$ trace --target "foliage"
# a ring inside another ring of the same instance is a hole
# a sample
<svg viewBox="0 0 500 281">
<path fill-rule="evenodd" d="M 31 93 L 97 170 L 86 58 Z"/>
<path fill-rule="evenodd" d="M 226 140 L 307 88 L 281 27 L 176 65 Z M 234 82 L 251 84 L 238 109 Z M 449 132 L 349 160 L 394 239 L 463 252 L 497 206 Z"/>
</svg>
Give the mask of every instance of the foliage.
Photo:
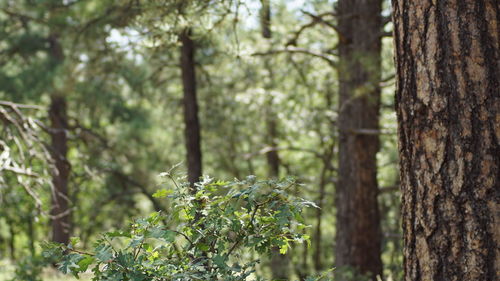
<svg viewBox="0 0 500 281">
<path fill-rule="evenodd" d="M 312 237 L 313 247 L 294 247 L 290 254 L 293 273 L 301 277 L 320 272 L 333 264 L 335 224 L 335 180 L 337 176 L 337 69 L 323 60 L 305 53 L 271 52 L 289 47 L 324 54 L 336 61 L 338 37 L 334 30 L 309 16 L 327 14 L 328 23 L 336 24 L 331 0 L 271 0 L 273 39 L 263 40 L 258 22 L 260 0 L 150 0 L 136 1 L 86 0 L 0 1 L 0 99 L 10 101 L 0 106 L 8 116 L 16 117 L 12 102 L 36 105 L 32 108 L 18 107 L 25 117 L 20 128 L 33 130 L 33 147 L 26 146 L 15 126 L 5 125 L 0 134 L 0 190 L 0 259 L 10 253 L 14 264 L 29 271 L 29 261 L 21 263 L 27 253 L 34 256 L 40 255 L 38 241 L 49 240 L 50 176 L 51 167 L 45 156 L 45 145 L 50 142 L 48 130 L 31 122 L 39 120 L 49 126 L 46 114 L 49 97 L 54 90 L 63 93 L 68 103 L 68 160 L 71 164 L 69 191 L 72 213 L 72 235 L 82 238 L 78 248 L 88 250 L 104 231 L 125 227 L 132 216 L 145 216 L 154 210 L 169 209 L 168 213 L 160 213 L 161 224 L 178 231 L 181 223 L 170 217 L 175 201 L 170 190 L 160 191 L 157 196 L 167 195 L 168 200 L 152 197 L 156 176 L 165 167 L 184 160 L 182 112 L 182 90 L 178 66 L 179 56 L 176 33 L 187 26 L 192 27 L 197 47 L 196 54 L 204 172 L 229 179 L 252 173 L 260 178 L 268 176 L 267 151 L 276 150 L 280 160 L 280 176 L 294 175 L 307 184 L 293 193 L 324 206 L 320 212 L 312 208 L 301 215 L 313 226 L 300 232 Z M 379 199 L 381 205 L 385 275 L 400 281 L 402 245 L 399 220 L 399 193 L 382 190 Z M 378 180 L 381 187 L 398 187 L 396 136 L 384 133 L 381 137 L 381 150 L 378 156 Z M 382 99 L 381 128 L 386 132 L 395 132 L 392 80 L 387 80 Z M 55 65 L 50 60 L 50 45 L 47 40 L 52 33 L 57 35 L 65 56 L 63 63 Z M 383 51 L 384 79 L 393 75 L 391 38 L 385 38 Z M 276 147 L 270 147 L 266 123 L 269 112 L 276 115 Z M 265 276 L 268 266 L 264 257 L 255 274 Z M 111 238 L 114 247 L 123 246 L 128 237 Z M 234 251 L 244 260 L 251 260 L 251 253 Z M 319 264 L 312 258 L 317 248 L 322 249 Z M 178 246 L 186 242 L 180 233 L 175 239 Z M 18 171 L 35 173 L 41 177 L 20 175 Z M 390 9 L 385 0 L 386 16 Z"/>
<path fill-rule="evenodd" d="M 311 202 L 290 195 L 290 191 L 299 186 L 293 179 L 261 181 L 252 176 L 242 181 L 224 182 L 206 178 L 201 182 L 196 184 L 196 192 L 191 194 L 189 184 L 179 184 L 168 174 L 164 174 L 174 182 L 173 189 L 161 189 L 153 195 L 158 198 L 167 198 L 171 207 L 165 212 L 156 212 L 147 217 L 135 220 L 128 229 L 108 232 L 95 242 L 92 253 L 75 249 L 80 239 L 74 238 L 69 245 L 45 243 L 44 257 L 60 259 L 58 266 L 63 273 L 78 275 L 91 267 L 95 280 L 245 280 L 254 273 L 259 260 L 248 259 L 251 252 L 262 254 L 269 253 L 271 248 L 278 247 L 284 255 L 292 245 L 298 243 L 309 242 L 309 237 L 301 232 L 306 228 L 302 216 L 303 207 L 316 206 Z"/>
<path fill-rule="evenodd" d="M 24 280 L 37 281 L 41 281 L 41 275 L 43 266 L 46 266 L 44 261 L 37 257 L 29 257 L 19 262 L 15 271 L 15 280 Z"/>
<path fill-rule="evenodd" d="M 48 171 L 51 165 L 51 158 L 48 151 L 41 138 L 42 130 L 48 129 L 40 121 L 27 114 L 22 110 L 31 109 L 40 109 L 39 107 L 13 103 L 12 102 L 0 101 L 0 123 L 3 129 L 0 133 L 0 187 L 7 184 L 9 181 L 16 182 L 23 187 L 28 194 L 36 203 L 38 208 L 41 207 L 41 203 L 33 186 L 38 186 L 46 182 Z"/>
</svg>

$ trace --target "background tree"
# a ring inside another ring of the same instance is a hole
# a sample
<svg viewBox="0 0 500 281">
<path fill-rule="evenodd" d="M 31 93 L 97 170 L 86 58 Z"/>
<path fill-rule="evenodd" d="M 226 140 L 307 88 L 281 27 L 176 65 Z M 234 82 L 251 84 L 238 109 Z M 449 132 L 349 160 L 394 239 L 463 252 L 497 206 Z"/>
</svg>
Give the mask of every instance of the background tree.
<svg viewBox="0 0 500 281">
<path fill-rule="evenodd" d="M 373 280 L 382 274 L 380 218 L 378 200 L 377 168 L 376 155 L 379 149 L 379 123 L 381 64 L 381 36 L 383 28 L 381 0 L 365 1 L 341 1 L 337 2 L 337 9 L 339 40 L 338 46 L 339 62 L 339 115 L 338 119 L 339 139 L 339 167 L 336 193 L 337 221 L 337 228 L 335 254 L 335 263 L 338 268 L 350 267 L 362 274 L 370 274 Z"/>
<path fill-rule="evenodd" d="M 273 90 L 275 82 L 274 79 L 273 68 L 270 64 L 270 61 L 263 57 L 264 68 L 267 72 L 267 77 L 262 77 L 267 81 L 264 81 L 264 89 L 267 95 L 264 115 L 265 117 L 266 136 L 265 136 L 267 148 L 266 157 L 269 172 L 268 173 L 269 178 L 280 179 L 280 160 L 277 143 L 279 137 L 278 120 L 273 104 Z M 280 248 L 276 248 L 271 251 L 271 258 L 270 265 L 273 279 L 280 280 L 288 280 L 290 273 L 289 262 L 290 264 L 289 255 L 280 254 Z M 262 38 L 266 41 L 268 48 L 273 49 L 271 25 L 271 1 L 267 0 L 261 0 L 260 15 L 261 32 Z"/>
<path fill-rule="evenodd" d="M 52 228 L 52 241 L 65 244 L 69 243 L 71 231 L 71 213 L 68 186 L 69 177 L 71 172 L 71 165 L 67 158 L 68 146 L 68 120 L 66 94 L 63 89 L 57 89 L 60 87 L 53 81 L 51 89 L 49 111 L 49 118 L 51 122 L 51 144 L 50 148 L 53 158 L 55 168 L 52 177 L 52 183 L 53 187 L 52 194 L 51 220 Z M 59 36 L 58 31 L 54 31 L 52 27 L 47 39 L 49 46 L 48 52 L 51 70 L 57 73 L 59 68 L 64 62 L 64 51 L 59 41 Z M 55 16 L 52 14 L 48 17 Z"/>
<path fill-rule="evenodd" d="M 332 10 L 332 0 L 296 1 L 280 0 L 272 1 L 272 37 L 264 38 L 260 23 L 261 0 L 233 1 L 163 1 L 108 1 L 100 0 L 53 2 L 47 0 L 31 6 L 31 1 L 0 1 L 0 99 L 37 105 L 21 110 L 45 124 L 50 124 L 47 114 L 53 87 L 65 94 L 67 109 L 67 158 L 71 163 L 71 175 L 68 182 L 73 224 L 72 235 L 80 236 L 83 249 L 89 250 L 102 232 L 120 228 L 131 219 L 158 210 L 171 210 L 170 202 L 152 196 L 158 186 L 158 175 L 178 163 L 183 162 L 174 172 L 182 175 L 187 169 L 184 123 L 184 92 L 179 34 L 188 26 L 194 34 L 190 38 L 196 48 L 194 58 L 200 136 L 203 135 L 203 172 L 221 179 L 241 179 L 251 174 L 261 178 L 270 177 L 270 166 L 281 177 L 294 176 L 302 185 L 292 193 L 323 207 L 304 211 L 305 220 L 312 226 L 300 230 L 301 234 L 312 237 L 311 246 L 289 243 L 289 279 L 304 278 L 331 268 L 334 263 L 334 237 L 336 229 L 334 194 L 338 177 L 338 129 L 333 129 L 338 123 L 338 19 Z M 12 249 L 19 269 L 34 268 L 41 252 L 40 241 L 48 240 L 51 194 L 46 180 L 34 185 L 42 207 L 39 212 L 36 202 L 18 181 L 19 174 L 8 170 L 12 159 L 50 179 L 50 166 L 17 149 L 15 141 L 7 135 L 14 127 L 0 133 L 11 155 L 0 159 L 0 204 L 0 256 Z M 382 46 L 381 124 L 382 130 L 377 174 L 381 190 L 380 194 L 384 272 L 388 278 L 399 279 L 401 269 L 400 238 L 398 220 L 398 203 L 395 138 L 395 118 L 392 108 L 392 80 L 383 80 L 392 74 L 391 39 L 384 39 Z M 49 67 L 47 38 L 51 31 L 46 23 L 49 12 L 55 13 L 53 25 L 64 53 L 64 60 L 53 73 Z M 269 257 L 242 251 L 235 254 L 243 260 L 263 259 L 255 275 L 272 277 Z M 38 145 L 50 144 L 50 134 L 40 129 Z M 271 166 L 267 156 L 276 155 L 279 163 Z M 39 179 L 22 176 L 25 184 Z M 175 229 L 179 221 L 174 219 L 168 225 Z M 383 14 L 388 16 L 389 8 L 384 5 Z M 15 114 L 13 109 L 5 107 L 9 114 Z"/>
<path fill-rule="evenodd" d="M 202 163 L 200 125 L 198 117 L 198 106 L 196 86 L 195 55 L 195 44 L 192 38 L 192 33 L 190 28 L 182 30 L 179 37 L 181 44 L 181 65 L 183 89 L 184 95 L 183 99 L 185 130 L 185 144 L 187 156 L 188 181 L 194 186 L 194 183 L 199 181 L 202 175 Z"/>
<path fill-rule="evenodd" d="M 396 59 L 398 88 L 396 97 L 399 128 L 399 150 L 401 161 L 402 212 L 404 237 L 404 280 L 496 280 L 499 268 L 499 214 L 498 210 L 500 161 L 499 132 L 500 97 L 499 93 L 500 77 L 500 37 L 498 32 L 500 9 L 498 2 L 493 0 L 471 1 L 440 1 L 438 5 L 423 1 L 397 1 L 393 2 L 395 27 Z"/>
</svg>

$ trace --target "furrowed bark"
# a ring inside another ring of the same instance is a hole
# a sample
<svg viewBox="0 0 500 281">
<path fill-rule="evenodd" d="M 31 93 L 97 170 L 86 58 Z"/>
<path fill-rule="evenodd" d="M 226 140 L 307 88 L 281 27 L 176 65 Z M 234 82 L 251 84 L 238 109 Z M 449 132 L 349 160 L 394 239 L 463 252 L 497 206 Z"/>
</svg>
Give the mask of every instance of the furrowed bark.
<svg viewBox="0 0 500 281">
<path fill-rule="evenodd" d="M 397 91 L 396 100 L 399 129 L 399 144 L 404 242 L 404 280 L 462 280 L 497 280 L 500 275 L 500 178 L 500 3 L 496 0 L 449 0 L 433 1 L 415 0 L 411 1 L 393 0 L 397 77 Z"/>
</svg>

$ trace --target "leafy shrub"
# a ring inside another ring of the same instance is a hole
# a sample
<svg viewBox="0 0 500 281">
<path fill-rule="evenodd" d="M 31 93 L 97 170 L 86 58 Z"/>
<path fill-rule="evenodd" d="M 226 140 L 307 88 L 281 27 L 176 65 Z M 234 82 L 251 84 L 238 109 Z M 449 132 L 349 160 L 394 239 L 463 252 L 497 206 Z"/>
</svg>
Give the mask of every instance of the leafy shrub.
<svg viewBox="0 0 500 281">
<path fill-rule="evenodd" d="M 272 248 L 279 247 L 281 253 L 286 253 L 292 243 L 309 242 L 309 237 L 301 232 L 306 227 L 301 215 L 303 208 L 314 204 L 291 195 L 289 191 L 297 187 L 297 183 L 293 179 L 260 181 L 251 176 L 242 181 L 224 182 L 206 178 L 201 182 L 196 184 L 196 193 L 189 192 L 189 184 L 179 184 L 167 172 L 163 175 L 172 180 L 174 187 L 170 189 L 161 189 L 153 195 L 158 198 L 167 198 L 171 207 L 165 212 L 155 212 L 148 217 L 135 220 L 128 229 L 104 233 L 102 238 L 96 241 L 91 252 L 82 251 L 75 248 L 79 240 L 74 237 L 69 245 L 45 243 L 43 255 L 48 258 L 55 258 L 59 260 L 58 267 L 62 272 L 77 276 L 91 268 L 94 276 L 93 280 L 129 280 L 133 281 L 152 280 L 245 280 L 254 273 L 259 260 L 251 260 L 249 253 L 255 252 L 261 255 L 268 254 Z M 253 278 L 257 280 L 263 280 L 259 277 Z"/>
<path fill-rule="evenodd" d="M 31 281 L 42 281 L 41 276 L 43 268 L 47 265 L 47 260 L 39 256 L 31 256 L 23 259 L 18 262 L 14 274 L 15 278 L 10 281 L 20 280 Z"/>
</svg>

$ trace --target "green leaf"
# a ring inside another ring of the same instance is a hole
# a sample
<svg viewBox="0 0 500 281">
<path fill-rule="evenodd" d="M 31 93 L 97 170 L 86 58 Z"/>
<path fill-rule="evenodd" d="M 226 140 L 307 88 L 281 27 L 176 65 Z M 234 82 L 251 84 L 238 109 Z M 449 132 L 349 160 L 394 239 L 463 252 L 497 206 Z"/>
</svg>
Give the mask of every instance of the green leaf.
<svg viewBox="0 0 500 281">
<path fill-rule="evenodd" d="M 136 236 L 138 237 L 133 238 L 129 244 L 128 247 L 130 248 L 134 248 L 141 244 L 144 240 L 144 236 Z"/>
<path fill-rule="evenodd" d="M 286 242 L 284 245 L 280 246 L 279 250 L 280 254 L 285 255 L 287 252 L 288 248 L 288 244 Z"/>
<path fill-rule="evenodd" d="M 164 241 L 170 242 L 174 242 L 176 238 L 177 234 L 176 232 L 170 230 L 166 230 L 163 235 L 162 238 L 166 240 Z"/>
<path fill-rule="evenodd" d="M 110 232 L 107 232 L 105 235 L 110 238 L 123 237 L 130 237 L 130 233 L 126 231 L 114 231 Z"/>
<path fill-rule="evenodd" d="M 159 190 L 157 190 L 152 196 L 155 198 L 164 198 L 173 193 L 174 192 L 173 190 L 161 189 Z"/>
<path fill-rule="evenodd" d="M 70 243 L 73 247 L 77 245 L 80 241 L 80 238 L 78 237 L 71 237 L 70 239 Z"/>
<path fill-rule="evenodd" d="M 154 227 L 147 233 L 147 237 L 150 238 L 160 238 L 164 237 L 167 231 L 163 229 L 161 228 L 163 227 Z"/>
<path fill-rule="evenodd" d="M 112 259 L 113 255 L 111 246 L 107 245 L 99 245 L 96 249 L 97 252 L 95 256 L 98 259 L 103 262 L 107 262 Z"/>
<path fill-rule="evenodd" d="M 91 265 L 95 260 L 95 258 L 91 256 L 86 256 L 78 262 L 79 269 L 77 269 L 81 272 L 83 272 L 87 270 L 90 264 Z"/>
<path fill-rule="evenodd" d="M 70 253 L 72 254 L 68 254 L 60 265 L 59 268 L 60 271 L 66 274 L 73 273 L 74 273 L 74 269 L 79 269 L 79 267 L 78 263 L 84 258 L 82 255 L 74 253 Z"/>
<path fill-rule="evenodd" d="M 226 262 L 228 257 L 220 255 L 217 255 L 212 258 L 212 259 L 215 265 L 216 264 L 219 268 L 223 268 L 227 267 Z"/>
<path fill-rule="evenodd" d="M 200 243 L 196 246 L 199 250 L 204 251 L 208 251 L 210 249 L 209 245 L 208 245 L 204 243 Z"/>
</svg>

